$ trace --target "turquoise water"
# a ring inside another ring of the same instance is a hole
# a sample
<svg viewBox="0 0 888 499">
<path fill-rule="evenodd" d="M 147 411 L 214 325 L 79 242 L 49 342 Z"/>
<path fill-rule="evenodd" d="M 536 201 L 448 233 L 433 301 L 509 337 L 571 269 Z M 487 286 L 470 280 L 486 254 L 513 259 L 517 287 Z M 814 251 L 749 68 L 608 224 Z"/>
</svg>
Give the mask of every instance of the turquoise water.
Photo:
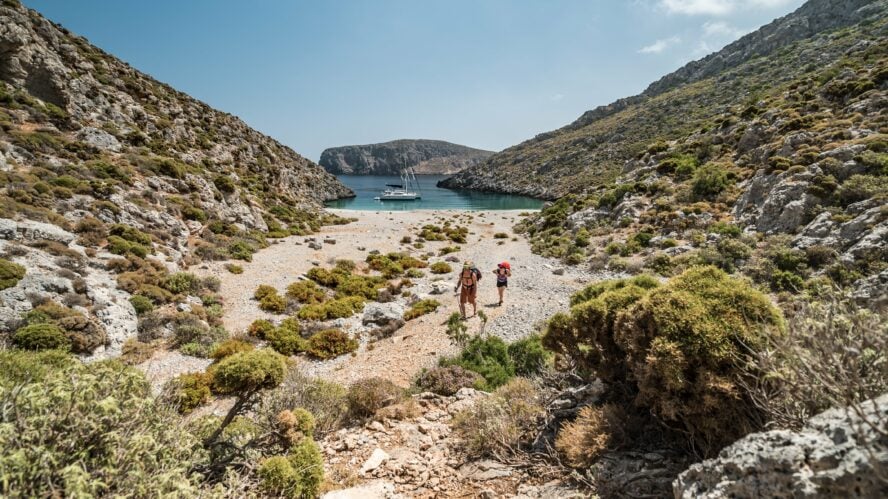
<svg viewBox="0 0 888 499">
<path fill-rule="evenodd" d="M 454 190 L 438 188 L 435 184 L 447 176 L 427 175 L 417 176 L 422 198 L 414 201 L 382 201 L 373 199 L 381 194 L 386 184 L 401 184 L 400 179 L 395 176 L 376 176 L 340 175 L 336 177 L 356 193 L 356 198 L 339 200 L 327 203 L 330 208 L 377 211 L 382 210 L 388 211 L 431 210 L 506 210 L 510 209 L 533 210 L 542 208 L 543 201 L 523 196 L 477 192 L 464 190 Z"/>
</svg>

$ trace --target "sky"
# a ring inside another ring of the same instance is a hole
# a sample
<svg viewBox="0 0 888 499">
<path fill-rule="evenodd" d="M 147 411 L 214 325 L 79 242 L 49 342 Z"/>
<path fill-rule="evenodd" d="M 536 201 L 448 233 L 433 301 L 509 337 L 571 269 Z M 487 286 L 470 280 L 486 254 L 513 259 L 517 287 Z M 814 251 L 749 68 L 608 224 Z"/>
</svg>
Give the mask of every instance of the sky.
<svg viewBox="0 0 888 499">
<path fill-rule="evenodd" d="M 585 111 L 643 91 L 647 85 L 688 62 L 720 48 L 748 32 L 796 9 L 804 0 L 451 0 L 434 2 L 410 0 L 263 0 L 252 2 L 225 0 L 22 0 L 27 5 L 144 72 L 223 111 L 236 115 L 316 162 L 324 148 L 408 138 L 437 139 L 497 151 L 572 122 Z"/>
</svg>

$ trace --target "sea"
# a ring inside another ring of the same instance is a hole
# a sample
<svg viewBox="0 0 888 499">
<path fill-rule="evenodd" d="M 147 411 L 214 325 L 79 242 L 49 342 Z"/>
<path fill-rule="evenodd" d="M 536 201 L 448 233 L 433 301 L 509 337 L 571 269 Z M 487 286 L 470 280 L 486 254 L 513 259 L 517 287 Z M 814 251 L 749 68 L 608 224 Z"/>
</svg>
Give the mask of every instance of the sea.
<svg viewBox="0 0 888 499">
<path fill-rule="evenodd" d="M 445 210 L 539 210 L 542 206 L 544 201 L 524 196 L 438 188 L 436 183 L 448 177 L 437 175 L 420 175 L 416 177 L 422 199 L 410 201 L 389 201 L 375 200 L 382 192 L 387 184 L 402 184 L 399 176 L 353 175 L 338 175 L 337 178 L 355 192 L 356 198 L 338 200 L 326 203 L 329 208 L 375 211 Z"/>
</svg>

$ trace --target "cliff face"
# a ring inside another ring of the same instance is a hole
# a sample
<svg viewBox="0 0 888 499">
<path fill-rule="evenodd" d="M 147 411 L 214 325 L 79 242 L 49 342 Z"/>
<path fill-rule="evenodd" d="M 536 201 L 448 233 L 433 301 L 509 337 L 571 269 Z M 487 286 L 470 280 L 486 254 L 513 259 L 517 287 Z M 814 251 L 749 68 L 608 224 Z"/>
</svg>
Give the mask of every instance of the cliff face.
<svg viewBox="0 0 888 499">
<path fill-rule="evenodd" d="M 348 146 L 325 149 L 322 154 L 319 163 L 326 171 L 336 174 L 375 175 L 398 175 L 405 167 L 412 167 L 417 174 L 450 175 L 479 164 L 495 153 L 441 141 L 431 140 L 411 140 L 406 139 L 377 144 Z"/>
<path fill-rule="evenodd" d="M 811 0 L 794 12 L 745 36 L 716 53 L 690 63 L 650 85 L 644 92 L 586 112 L 574 122 L 560 129 L 545 133 L 494 155 L 487 161 L 444 181 L 443 186 L 525 194 L 550 199 L 608 185 L 618 176 L 627 161 L 638 157 L 650 143 L 660 140 L 677 140 L 709 127 L 733 106 L 743 106 L 759 96 L 810 76 L 814 68 L 839 63 L 850 46 L 847 39 L 837 37 L 844 28 L 860 26 L 865 38 L 873 42 L 883 36 L 865 23 L 883 15 L 886 3 L 882 0 Z"/>
</svg>

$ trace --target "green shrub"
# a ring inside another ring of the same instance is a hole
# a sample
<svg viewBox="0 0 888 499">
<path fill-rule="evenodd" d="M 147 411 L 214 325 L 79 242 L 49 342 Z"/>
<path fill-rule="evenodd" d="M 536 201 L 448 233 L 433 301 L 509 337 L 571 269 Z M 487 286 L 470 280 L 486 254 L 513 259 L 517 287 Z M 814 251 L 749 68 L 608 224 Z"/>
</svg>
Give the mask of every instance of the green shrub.
<svg viewBox="0 0 888 499">
<path fill-rule="evenodd" d="M 426 299 L 415 302 L 405 313 L 404 320 L 408 321 L 427 314 L 435 312 L 441 304 L 437 301 L 433 299 Z"/>
<path fill-rule="evenodd" d="M 145 296 L 141 295 L 134 295 L 130 298 L 130 302 L 135 309 L 137 316 L 154 310 L 154 304 L 151 299 Z"/>
<path fill-rule="evenodd" d="M 287 287 L 286 296 L 301 303 L 310 304 L 322 303 L 326 298 L 326 294 L 323 290 L 319 288 L 315 282 L 316 281 L 298 281 L 292 284 Z"/>
<path fill-rule="evenodd" d="M 218 361 L 237 353 L 250 351 L 254 349 L 254 346 L 248 342 L 243 340 L 232 338 L 230 338 L 214 345 L 208 356 L 216 361 Z"/>
<path fill-rule="evenodd" d="M 334 270 L 333 271 L 318 267 L 313 267 L 306 274 L 309 279 L 325 287 L 331 288 L 335 288 L 339 283 L 347 274 L 343 272 Z"/>
<path fill-rule="evenodd" d="M 175 294 L 189 294 L 193 295 L 198 293 L 201 288 L 201 282 L 199 278 L 193 274 L 186 272 L 178 272 L 169 276 L 164 284 L 164 288 Z"/>
<path fill-rule="evenodd" d="M 709 198 L 718 194 L 728 188 L 731 184 L 730 176 L 723 166 L 713 163 L 708 163 L 696 171 L 693 177 L 691 186 L 693 194 L 698 198 Z"/>
<path fill-rule="evenodd" d="M 71 343 L 64 333 L 57 325 L 49 323 L 36 323 L 27 325 L 16 330 L 12 337 L 13 344 L 19 348 L 27 350 L 51 350 L 56 349 L 63 350 L 67 350 L 71 348 Z"/>
<path fill-rule="evenodd" d="M 269 321 L 264 319 L 259 319 L 252 322 L 248 329 L 248 335 L 257 337 L 260 339 L 265 339 L 266 335 L 276 327 Z"/>
<path fill-rule="evenodd" d="M 0 389 L 0 406 L 8 408 L 0 414 L 0 465 L 4 478 L 0 483 L 0 495 L 7 497 L 114 497 L 187 496 L 198 495 L 196 479 L 191 470 L 204 455 L 196 438 L 182 428 L 180 417 L 161 404 L 157 404 L 143 375 L 114 361 L 87 364 L 75 363 L 50 373 L 42 380 L 21 385 L 14 390 Z"/>
<path fill-rule="evenodd" d="M 430 267 L 430 271 L 434 274 L 446 274 L 452 272 L 452 267 L 448 263 L 444 262 L 434 262 Z"/>
<path fill-rule="evenodd" d="M 452 253 L 458 252 L 461 250 L 457 247 L 453 246 L 445 246 L 440 249 L 438 255 L 441 256 L 445 256 Z"/>
<path fill-rule="evenodd" d="M 435 367 L 427 370 L 423 370 L 418 377 L 415 384 L 419 389 L 446 396 L 453 396 L 460 388 L 478 386 L 483 383 L 483 379 L 478 373 L 463 368 L 457 365 L 442 367 Z"/>
<path fill-rule="evenodd" d="M 754 353 L 772 336 L 781 334 L 784 328 L 782 318 L 766 297 L 742 280 L 733 278 L 713 267 L 692 267 L 662 286 L 645 288 L 627 280 L 596 286 L 596 292 L 579 292 L 569 314 L 557 314 L 550 320 L 543 342 L 545 346 L 574 360 L 581 369 L 591 370 L 605 382 L 633 381 L 636 393 L 633 403 L 682 428 L 704 452 L 710 453 L 756 428 L 758 411 L 742 389 L 741 378 Z"/>
<path fill-rule="evenodd" d="M 214 184 L 218 190 L 224 193 L 233 193 L 236 189 L 236 185 L 232 179 L 227 175 L 218 175 L 213 180 Z"/>
<path fill-rule="evenodd" d="M 225 264 L 225 269 L 229 271 L 231 273 L 237 275 L 241 274 L 245 271 L 241 265 L 233 264 Z"/>
<path fill-rule="evenodd" d="M 71 366 L 76 362 L 74 357 L 68 352 L 61 350 L 28 351 L 13 349 L 0 351 L 0 393 L 4 389 L 12 387 L 19 384 L 34 383 L 42 382 L 46 377 L 60 370 Z"/>
<path fill-rule="evenodd" d="M 265 389 L 274 388 L 282 382 L 287 368 L 285 358 L 272 350 L 262 349 L 236 353 L 221 360 L 212 371 L 212 383 L 213 389 L 221 393 L 249 394 Z"/>
<path fill-rule="evenodd" d="M 379 288 L 384 286 L 385 281 L 378 277 L 347 275 L 340 279 L 336 286 L 336 297 L 340 298 L 352 296 L 356 296 L 371 300 L 375 300 L 378 296 L 378 292 Z"/>
<path fill-rule="evenodd" d="M 149 248 L 140 244 L 128 241 L 118 236 L 113 235 L 108 237 L 108 251 L 114 254 L 121 255 L 131 254 L 144 259 L 150 252 Z"/>
<path fill-rule="evenodd" d="M 514 368 L 515 374 L 519 376 L 528 377 L 532 376 L 538 373 L 551 363 L 552 358 L 552 354 L 543 347 L 541 337 L 535 334 L 512 343 L 508 345 L 508 353 Z"/>
<path fill-rule="evenodd" d="M 273 349 L 283 355 L 290 356 L 305 351 L 308 347 L 307 341 L 301 336 L 298 324 L 294 321 L 286 321 L 284 324 L 265 333 L 265 338 Z"/>
<path fill-rule="evenodd" d="M 381 408 L 400 402 L 404 396 L 404 391 L 389 380 L 377 377 L 358 380 L 349 387 L 347 395 L 347 401 L 350 415 L 355 418 L 361 419 L 373 416 Z"/>
<path fill-rule="evenodd" d="M 0 258 L 0 291 L 13 287 L 26 275 L 26 268 L 8 260 Z"/>
<path fill-rule="evenodd" d="M 308 305 L 301 308 L 297 314 L 297 317 L 303 320 L 309 320 L 322 321 L 340 318 L 347 318 L 362 310 L 365 301 L 360 297 L 348 297 L 329 301 L 320 304 Z"/>
<path fill-rule="evenodd" d="M 210 385 L 211 377 L 205 373 L 184 373 L 171 380 L 167 388 L 167 398 L 180 413 L 184 414 L 188 414 L 198 407 L 208 402 L 211 396 Z"/>
<path fill-rule="evenodd" d="M 109 234 L 113 236 L 117 236 L 127 241 L 144 246 L 150 247 L 152 243 L 152 240 L 150 235 L 132 226 L 120 224 L 114 224 L 109 230 Z"/>
<path fill-rule="evenodd" d="M 320 331 L 312 335 L 308 340 L 307 353 L 316 358 L 323 360 L 334 358 L 338 356 L 356 351 L 359 345 L 358 341 L 342 331 L 338 329 L 329 329 Z"/>
<path fill-rule="evenodd" d="M 259 308 L 262 310 L 273 313 L 280 314 L 286 310 L 287 302 L 285 298 L 279 295 L 276 293 L 266 295 L 261 298 L 259 304 Z"/>
<path fill-rule="evenodd" d="M 252 245 L 245 241 L 236 241 L 228 246 L 227 251 L 228 255 L 233 259 L 246 261 L 248 262 L 252 261 L 252 256 L 256 250 Z"/>
<path fill-rule="evenodd" d="M 495 337 L 482 338 L 477 336 L 470 339 L 458 356 L 453 358 L 442 358 L 438 363 L 443 367 L 455 365 L 479 374 L 484 378 L 484 382 L 475 386 L 480 389 L 490 391 L 504 384 L 515 375 L 515 369 L 508 352 L 508 347 L 502 339 Z"/>
<path fill-rule="evenodd" d="M 791 271 L 786 271 L 777 269 L 772 273 L 770 283 L 772 290 L 779 291 L 799 292 L 804 289 L 804 278 L 801 276 Z"/>
<path fill-rule="evenodd" d="M 864 175 L 856 174 L 844 181 L 840 186 L 836 194 L 844 206 L 871 198 L 888 196 L 888 177 L 884 176 Z"/>
<path fill-rule="evenodd" d="M 285 456 L 275 456 L 264 460 L 259 467 L 257 473 L 261 481 L 261 487 L 269 495 L 292 498 L 317 497 L 324 476 L 323 459 L 317 444 L 311 438 L 306 438 L 291 448 L 289 453 Z"/>
<path fill-rule="evenodd" d="M 496 239 L 505 239 L 509 238 L 509 235 L 505 233 L 501 232 L 496 232 L 493 237 Z"/>
<path fill-rule="evenodd" d="M 255 291 L 253 297 L 256 300 L 261 300 L 267 296 L 273 295 L 277 295 L 277 289 L 272 286 L 263 284 L 258 287 Z"/>
</svg>

